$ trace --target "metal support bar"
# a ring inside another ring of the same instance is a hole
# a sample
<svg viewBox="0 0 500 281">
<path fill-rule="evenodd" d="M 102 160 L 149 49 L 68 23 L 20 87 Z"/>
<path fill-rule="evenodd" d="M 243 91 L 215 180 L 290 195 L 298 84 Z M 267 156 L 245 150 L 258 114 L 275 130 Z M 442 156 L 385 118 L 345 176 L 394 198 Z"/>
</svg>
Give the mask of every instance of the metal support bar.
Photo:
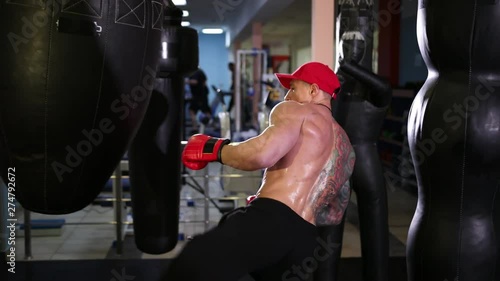
<svg viewBox="0 0 500 281">
<path fill-rule="evenodd" d="M 205 228 L 205 232 L 208 231 L 209 227 L 209 203 L 210 199 L 209 192 L 209 187 L 208 168 L 207 168 L 203 170 L 206 172 L 205 173 L 205 177 L 206 175 L 204 182 L 205 187 L 204 192 L 205 199 L 204 202 L 204 210 Z"/>
<path fill-rule="evenodd" d="M 118 165 L 115 170 L 115 177 L 113 183 L 113 192 L 115 200 L 114 201 L 115 216 L 116 226 L 116 255 L 122 255 L 123 246 L 122 239 L 122 229 L 123 225 L 122 216 L 122 204 L 123 200 L 122 196 L 121 165 Z"/>
<path fill-rule="evenodd" d="M 122 175 L 121 177 L 122 179 L 126 179 L 130 178 L 130 176 L 126 175 Z M 117 176 L 113 175 L 109 178 L 111 179 L 115 179 L 116 177 Z"/>
<path fill-rule="evenodd" d="M 185 223 L 205 223 L 205 221 L 203 220 L 181 220 L 178 222 Z"/>
<path fill-rule="evenodd" d="M 246 55 L 256 56 L 260 56 L 262 62 L 260 71 L 259 72 L 259 77 L 253 77 L 255 85 L 258 81 L 259 85 L 262 79 L 262 75 L 267 72 L 267 52 L 263 50 L 238 50 L 236 55 L 235 84 L 235 101 L 234 105 L 235 109 L 235 135 L 239 138 L 242 127 L 242 118 L 241 114 L 242 104 L 242 96 L 241 69 L 246 70 Z M 259 103 L 259 100 L 255 100 L 254 102 Z"/>
<path fill-rule="evenodd" d="M 130 202 L 133 201 L 129 198 L 123 198 L 120 200 L 121 199 L 111 198 L 98 198 L 93 200 L 95 202 L 115 202 L 119 200 L 119 201 L 124 202 Z"/>
<path fill-rule="evenodd" d="M 25 260 L 30 260 L 33 258 L 32 255 L 32 244 L 31 237 L 32 239 L 31 232 L 31 212 L 25 209 L 24 210 L 24 222 L 25 250 Z"/>
<path fill-rule="evenodd" d="M 115 225 L 118 223 L 115 221 L 110 221 L 106 222 L 66 222 L 65 225 Z M 124 221 L 123 220 L 122 225 L 133 225 L 133 223 L 132 222 Z"/>
</svg>

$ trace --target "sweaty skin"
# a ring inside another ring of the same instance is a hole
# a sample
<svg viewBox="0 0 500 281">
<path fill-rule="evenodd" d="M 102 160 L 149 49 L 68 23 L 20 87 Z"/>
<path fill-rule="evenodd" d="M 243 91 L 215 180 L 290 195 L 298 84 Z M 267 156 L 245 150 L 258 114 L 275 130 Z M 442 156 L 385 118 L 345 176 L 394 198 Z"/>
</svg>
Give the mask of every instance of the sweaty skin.
<svg viewBox="0 0 500 281">
<path fill-rule="evenodd" d="M 323 92 L 317 88 L 301 81 L 295 81 L 283 102 L 279 103 L 271 112 L 269 119 L 269 126 L 260 135 L 243 142 L 232 143 L 223 147 L 222 152 L 222 162 L 237 169 L 251 171 L 265 168 L 262 184 L 256 196 L 275 199 L 287 205 L 305 220 L 314 225 L 326 225 L 339 224 L 347 206 L 350 194 L 350 189 L 348 180 L 352 172 L 355 159 L 354 151 L 345 132 L 333 118 L 329 106 L 329 100 L 322 97 Z M 312 99 L 308 95 L 308 87 L 314 88 L 311 93 Z"/>
</svg>

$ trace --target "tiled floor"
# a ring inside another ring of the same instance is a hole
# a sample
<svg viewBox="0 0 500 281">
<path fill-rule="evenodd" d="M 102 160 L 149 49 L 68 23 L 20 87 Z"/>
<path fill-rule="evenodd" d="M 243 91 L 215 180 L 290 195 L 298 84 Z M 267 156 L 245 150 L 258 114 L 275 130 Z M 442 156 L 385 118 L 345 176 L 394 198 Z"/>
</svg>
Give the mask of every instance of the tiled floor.
<svg viewBox="0 0 500 281">
<path fill-rule="evenodd" d="M 66 222 L 59 236 L 37 236 L 34 229 L 31 244 L 33 260 L 56 260 L 105 259 L 113 249 L 113 245 L 116 238 L 116 226 L 110 222 L 114 220 L 114 212 L 112 207 L 89 206 L 78 212 L 66 215 L 50 216 L 32 213 L 31 219 L 64 218 Z M 202 195 L 190 186 L 196 183 L 202 188 L 208 183 L 210 196 L 216 198 L 226 196 L 238 196 L 242 199 L 236 202 L 243 206 L 246 195 L 256 191 L 260 182 L 260 172 L 244 173 L 245 177 L 237 177 L 236 171 L 213 162 L 207 171 L 203 170 L 192 173 L 187 179 L 188 185 L 183 186 L 181 193 L 181 210 L 180 220 L 204 221 L 205 201 Z M 402 189 L 390 187 L 388 191 L 389 213 L 389 228 L 392 235 L 397 239 L 396 244 L 406 245 L 407 233 L 416 204 L 416 198 Z M 360 237 L 358 227 L 354 224 L 347 221 L 345 226 L 342 253 L 342 257 L 361 257 Z M 210 224 L 181 222 L 179 226 L 180 232 L 187 236 L 204 232 L 207 227 L 214 227 L 222 215 L 211 203 L 208 208 Z M 25 256 L 25 240 L 22 232 L 18 231 L 16 239 L 16 254 L 18 260 L 23 260 Z M 174 251 L 161 255 L 138 254 L 144 259 L 150 259 L 167 258 L 175 256 L 185 243 L 180 241 Z M 18 212 L 18 221 L 23 222 L 23 212 Z M 129 253 L 124 252 L 122 257 L 126 259 Z M 194 203 L 194 207 L 188 207 L 188 202 Z M 124 214 L 130 213 L 131 209 L 125 209 Z M 398 249 L 397 253 L 404 253 L 404 249 Z M 355 194 L 351 201 L 356 202 Z M 131 231 L 126 235 L 132 235 Z M 221 177 L 221 173 L 226 176 Z"/>
</svg>

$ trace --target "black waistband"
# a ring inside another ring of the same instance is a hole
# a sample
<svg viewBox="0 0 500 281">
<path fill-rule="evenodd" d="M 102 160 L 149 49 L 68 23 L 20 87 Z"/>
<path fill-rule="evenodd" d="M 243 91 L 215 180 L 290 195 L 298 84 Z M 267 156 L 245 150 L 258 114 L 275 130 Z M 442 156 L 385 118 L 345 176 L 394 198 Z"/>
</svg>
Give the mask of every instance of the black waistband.
<svg viewBox="0 0 500 281">
<path fill-rule="evenodd" d="M 285 216 L 289 219 L 297 220 L 297 223 L 303 224 L 310 228 L 314 231 L 317 231 L 316 226 L 312 224 L 305 220 L 292 209 L 287 205 L 275 199 L 262 197 L 258 197 L 250 203 L 248 207 L 253 207 L 265 210 L 265 211 L 269 211 L 269 215 L 277 217 L 277 218 Z"/>
</svg>

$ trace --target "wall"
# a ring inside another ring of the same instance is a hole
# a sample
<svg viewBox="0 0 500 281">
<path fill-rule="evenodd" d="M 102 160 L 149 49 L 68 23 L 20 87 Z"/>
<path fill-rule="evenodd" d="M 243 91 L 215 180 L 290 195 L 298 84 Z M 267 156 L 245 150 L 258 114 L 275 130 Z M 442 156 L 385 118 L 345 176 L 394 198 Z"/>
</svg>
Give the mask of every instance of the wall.
<svg viewBox="0 0 500 281">
<path fill-rule="evenodd" d="M 226 34 L 202 34 L 201 32 L 198 34 L 199 38 L 199 54 L 200 68 L 202 68 L 206 74 L 207 78 L 207 84 L 210 90 L 209 102 L 213 101 L 215 94 L 211 87 L 213 85 L 224 90 L 229 90 L 231 81 L 231 76 L 227 66 L 229 62 L 230 53 L 230 49 L 225 47 L 226 39 Z"/>
<path fill-rule="evenodd" d="M 295 70 L 299 66 L 307 62 L 311 61 L 311 54 L 312 50 L 311 47 L 304 47 L 306 48 L 301 48 L 297 50 L 296 54 L 296 58 L 295 60 L 296 64 L 295 64 L 293 69 Z"/>
<path fill-rule="evenodd" d="M 199 36 L 199 51 L 200 67 L 203 69 L 207 76 L 208 81 L 207 82 L 208 86 L 215 85 L 223 89 L 229 89 L 230 85 L 230 73 L 227 66 L 229 62 L 230 50 L 225 47 L 225 34 L 202 34 L 200 31 Z"/>
<path fill-rule="evenodd" d="M 311 41 L 311 37 L 310 32 L 303 32 L 305 33 L 295 35 L 293 39 L 295 39 L 291 43 L 291 65 L 292 71 L 296 69 L 305 62 L 311 60 L 312 54 Z"/>
</svg>

